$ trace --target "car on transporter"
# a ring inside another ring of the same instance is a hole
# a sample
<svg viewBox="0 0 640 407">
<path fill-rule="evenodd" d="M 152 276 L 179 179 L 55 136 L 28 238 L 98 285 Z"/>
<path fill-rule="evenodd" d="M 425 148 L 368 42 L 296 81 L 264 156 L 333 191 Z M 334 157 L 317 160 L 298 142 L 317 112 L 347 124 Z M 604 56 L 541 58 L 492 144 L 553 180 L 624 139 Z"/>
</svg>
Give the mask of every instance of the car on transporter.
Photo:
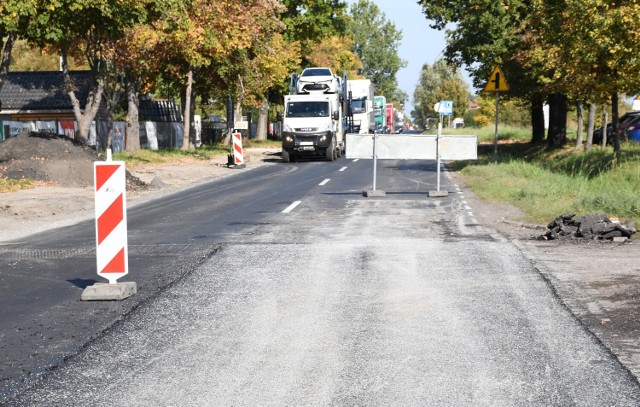
<svg viewBox="0 0 640 407">
<path fill-rule="evenodd" d="M 297 79 L 297 91 L 299 94 L 303 94 L 315 92 L 328 93 L 339 93 L 341 89 L 340 81 L 338 77 L 334 75 L 330 68 L 322 67 L 313 67 L 304 69 Z"/>
</svg>

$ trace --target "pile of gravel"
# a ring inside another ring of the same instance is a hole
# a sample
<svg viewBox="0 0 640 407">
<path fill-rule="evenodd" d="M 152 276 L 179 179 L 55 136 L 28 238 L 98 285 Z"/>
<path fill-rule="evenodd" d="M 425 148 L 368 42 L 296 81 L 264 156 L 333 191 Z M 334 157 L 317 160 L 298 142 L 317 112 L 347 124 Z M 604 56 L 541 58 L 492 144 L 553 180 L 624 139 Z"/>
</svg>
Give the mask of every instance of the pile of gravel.
<svg viewBox="0 0 640 407">
<path fill-rule="evenodd" d="M 595 213 L 582 216 L 574 219 L 575 214 L 565 214 L 558 217 L 548 224 L 546 233 L 539 238 L 545 240 L 552 240 L 565 238 L 576 239 L 601 240 L 614 240 L 614 238 L 619 238 L 625 240 L 629 238 L 636 233 L 635 223 L 632 221 L 621 222 L 615 219 L 612 220 L 602 213 Z"/>
<path fill-rule="evenodd" d="M 46 133 L 30 132 L 23 132 L 17 136 L 9 138 L 0 143 L 0 176 L 12 179 L 30 179 L 50 183 L 61 186 L 93 186 L 93 162 L 103 160 L 96 150 L 64 136 Z"/>
<path fill-rule="evenodd" d="M 11 137 L 0 143 L 0 177 L 15 179 L 29 179 L 59 186 L 70 187 L 92 187 L 94 183 L 94 161 L 104 161 L 104 157 L 93 148 L 63 135 L 35 132 L 23 132 L 15 137 Z M 144 182 L 127 172 L 127 190 L 143 190 L 148 187 Z"/>
</svg>

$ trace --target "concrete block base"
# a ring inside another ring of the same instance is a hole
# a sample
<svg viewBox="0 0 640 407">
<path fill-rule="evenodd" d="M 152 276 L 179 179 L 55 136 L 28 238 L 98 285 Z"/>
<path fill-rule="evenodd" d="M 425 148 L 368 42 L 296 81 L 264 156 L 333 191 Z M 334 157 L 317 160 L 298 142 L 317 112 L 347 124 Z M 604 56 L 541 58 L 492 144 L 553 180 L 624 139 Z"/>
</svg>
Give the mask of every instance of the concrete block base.
<svg viewBox="0 0 640 407">
<path fill-rule="evenodd" d="M 386 195 L 385 191 L 379 190 L 367 190 L 363 191 L 363 196 L 366 197 L 385 197 Z"/>
<path fill-rule="evenodd" d="M 429 197 L 447 197 L 448 195 L 448 191 L 429 191 L 428 194 Z"/>
<path fill-rule="evenodd" d="M 113 284 L 107 283 L 95 283 L 94 285 L 86 287 L 81 294 L 81 300 L 86 301 L 100 301 L 123 300 L 137 293 L 137 284 L 134 282 L 122 282 Z"/>
</svg>

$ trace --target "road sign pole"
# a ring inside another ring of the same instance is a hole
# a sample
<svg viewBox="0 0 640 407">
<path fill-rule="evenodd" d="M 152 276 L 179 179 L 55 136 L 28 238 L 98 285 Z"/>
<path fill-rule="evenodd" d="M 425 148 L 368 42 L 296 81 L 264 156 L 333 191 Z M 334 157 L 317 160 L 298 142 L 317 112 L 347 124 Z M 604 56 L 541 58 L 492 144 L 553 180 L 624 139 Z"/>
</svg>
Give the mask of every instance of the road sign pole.
<svg viewBox="0 0 640 407">
<path fill-rule="evenodd" d="M 440 138 L 442 134 L 442 128 L 443 114 L 440 114 L 439 117 L 440 118 L 438 126 L 438 130 L 436 138 L 436 150 L 437 172 L 437 186 L 436 191 L 440 192 L 440 165 L 441 165 L 439 149 Z"/>
<path fill-rule="evenodd" d="M 376 132 L 374 132 L 373 139 L 373 191 L 376 191 L 376 185 L 377 165 L 377 142 L 378 136 Z"/>
<path fill-rule="evenodd" d="M 495 66 L 483 90 L 483 91 L 496 93 L 495 111 L 495 122 L 494 145 L 494 164 L 497 164 L 498 148 L 498 137 L 499 115 L 499 93 L 509 91 L 509 86 L 499 66 Z"/>
<path fill-rule="evenodd" d="M 366 190 L 362 192 L 365 197 L 383 197 L 386 195 L 384 191 L 380 190 L 377 190 L 377 184 L 376 180 L 377 176 L 377 162 L 378 156 L 377 149 L 377 145 L 379 137 L 378 133 L 374 131 L 372 136 L 373 142 L 373 156 L 372 154 L 373 162 L 373 190 Z M 370 134 L 366 136 L 371 136 Z"/>
<path fill-rule="evenodd" d="M 498 144 L 498 136 L 499 114 L 499 94 L 500 93 L 496 92 L 496 100 L 495 105 L 496 109 L 495 118 L 495 122 L 494 143 L 494 164 L 497 164 Z"/>
</svg>

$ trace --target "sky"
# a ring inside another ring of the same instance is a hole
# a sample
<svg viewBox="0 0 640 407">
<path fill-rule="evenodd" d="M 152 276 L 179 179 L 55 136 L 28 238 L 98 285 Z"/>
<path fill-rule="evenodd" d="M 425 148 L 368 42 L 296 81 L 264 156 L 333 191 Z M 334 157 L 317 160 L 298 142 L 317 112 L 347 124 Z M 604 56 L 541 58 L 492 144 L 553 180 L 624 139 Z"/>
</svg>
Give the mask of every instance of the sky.
<svg viewBox="0 0 640 407">
<path fill-rule="evenodd" d="M 407 66 L 397 73 L 398 86 L 409 96 L 404 109 L 405 113 L 409 115 L 413 108 L 412 101 L 415 88 L 418 82 L 422 66 L 426 63 L 432 64 L 437 60 L 442 57 L 445 46 L 445 31 L 438 31 L 430 28 L 429 23 L 422 11 L 422 9 L 415 0 L 372 0 L 385 15 L 386 20 L 393 23 L 397 29 L 402 31 L 403 37 L 398 51 L 400 58 L 407 62 Z"/>
<path fill-rule="evenodd" d="M 398 85 L 409 96 L 404 109 L 405 113 L 409 115 L 413 108 L 412 101 L 415 88 L 418 82 L 422 66 L 426 63 L 432 64 L 443 56 L 443 52 L 446 44 L 444 31 L 438 31 L 430 28 L 427 20 L 416 0 L 372 0 L 385 15 L 386 20 L 393 23 L 397 29 L 402 31 L 403 37 L 398 51 L 400 58 L 407 62 L 407 66 L 397 73 Z M 463 75 L 467 83 L 471 83 L 463 69 Z M 351 0 L 349 4 L 355 1 Z"/>
</svg>

